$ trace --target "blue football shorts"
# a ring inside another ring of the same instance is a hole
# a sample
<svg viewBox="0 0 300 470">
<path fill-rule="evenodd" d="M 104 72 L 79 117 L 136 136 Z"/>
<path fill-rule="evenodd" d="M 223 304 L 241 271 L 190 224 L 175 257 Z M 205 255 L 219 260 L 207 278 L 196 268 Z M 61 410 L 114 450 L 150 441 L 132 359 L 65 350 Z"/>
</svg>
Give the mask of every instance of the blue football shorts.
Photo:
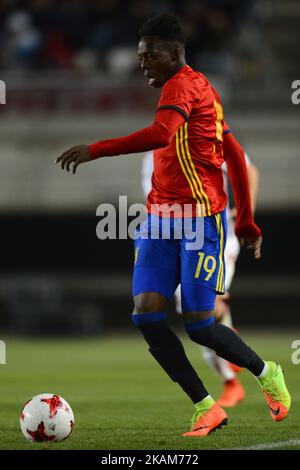
<svg viewBox="0 0 300 470">
<path fill-rule="evenodd" d="M 226 219 L 226 209 L 220 213 L 212 216 L 193 218 L 189 219 L 187 230 L 177 228 L 185 223 L 183 219 L 169 218 L 163 222 L 163 218 L 150 214 L 136 231 L 134 244 L 135 258 L 133 277 L 133 296 L 148 292 L 155 292 L 160 294 L 172 301 L 174 293 L 179 283 L 181 284 L 181 299 L 183 312 L 196 311 L 209 311 L 214 309 L 216 294 L 224 294 L 225 273 L 224 252 L 226 241 L 227 226 Z M 165 230 L 164 223 L 169 224 L 169 229 Z"/>
</svg>

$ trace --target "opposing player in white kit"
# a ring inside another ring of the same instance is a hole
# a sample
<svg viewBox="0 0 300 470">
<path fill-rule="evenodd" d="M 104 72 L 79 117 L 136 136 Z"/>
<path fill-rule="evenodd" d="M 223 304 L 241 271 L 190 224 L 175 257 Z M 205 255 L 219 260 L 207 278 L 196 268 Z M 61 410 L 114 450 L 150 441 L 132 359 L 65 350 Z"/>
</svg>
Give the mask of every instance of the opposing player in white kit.
<svg viewBox="0 0 300 470">
<path fill-rule="evenodd" d="M 227 223 L 228 227 L 226 247 L 225 248 L 225 263 L 226 267 L 225 286 L 226 294 L 216 297 L 215 314 L 215 319 L 219 322 L 233 329 L 230 307 L 228 303 L 230 288 L 235 271 L 235 266 L 240 250 L 240 245 L 234 231 L 235 217 L 235 209 L 231 208 L 228 201 L 227 213 Z M 217 373 L 221 378 L 224 385 L 223 391 L 218 403 L 223 407 L 233 407 L 243 400 L 245 393 L 244 389 L 240 382 L 237 378 L 237 374 L 240 372 L 241 368 L 221 358 L 212 350 L 205 347 L 201 347 L 204 359 Z M 259 173 L 255 165 L 250 161 L 249 156 L 245 154 L 245 158 L 248 172 L 252 207 L 253 213 L 255 209 L 259 180 Z M 151 151 L 145 154 L 142 165 L 142 184 L 144 195 L 147 196 L 151 189 L 151 178 L 153 171 L 153 152 Z M 229 184 L 227 172 L 226 163 L 223 163 L 223 169 L 224 183 L 227 194 L 229 194 Z M 181 314 L 180 286 L 178 286 L 175 295 L 177 312 Z M 230 196 L 227 200 L 230 201 Z"/>
</svg>

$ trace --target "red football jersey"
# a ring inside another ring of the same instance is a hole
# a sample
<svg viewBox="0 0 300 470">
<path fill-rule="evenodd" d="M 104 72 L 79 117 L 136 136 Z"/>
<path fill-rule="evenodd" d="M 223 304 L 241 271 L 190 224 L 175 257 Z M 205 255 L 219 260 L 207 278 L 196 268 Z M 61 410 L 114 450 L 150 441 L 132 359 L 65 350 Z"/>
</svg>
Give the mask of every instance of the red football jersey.
<svg viewBox="0 0 300 470">
<path fill-rule="evenodd" d="M 186 121 L 177 131 L 168 146 L 154 151 L 154 169 L 152 179 L 152 189 L 148 196 L 147 205 L 148 211 L 151 211 L 151 205 L 160 204 L 193 204 L 194 214 L 208 216 L 221 212 L 226 206 L 227 198 L 223 185 L 222 165 L 223 161 L 223 148 L 222 144 L 224 127 L 223 111 L 219 96 L 204 75 L 195 71 L 188 66 L 184 66 L 180 71 L 167 81 L 163 87 L 157 110 L 164 109 L 175 109 L 185 117 Z"/>
</svg>

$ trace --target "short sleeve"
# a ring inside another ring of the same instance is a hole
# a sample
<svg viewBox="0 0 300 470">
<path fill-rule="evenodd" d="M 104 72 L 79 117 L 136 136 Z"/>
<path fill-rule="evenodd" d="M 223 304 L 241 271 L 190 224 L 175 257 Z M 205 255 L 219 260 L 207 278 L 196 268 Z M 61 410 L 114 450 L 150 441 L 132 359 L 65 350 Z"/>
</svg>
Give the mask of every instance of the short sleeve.
<svg viewBox="0 0 300 470">
<path fill-rule="evenodd" d="M 161 96 L 159 102 L 157 106 L 156 111 L 163 109 L 172 109 L 177 111 L 183 115 L 187 121 L 190 114 L 194 103 L 196 99 L 196 93 L 193 84 L 193 80 L 189 80 L 181 78 L 175 78 L 169 80 L 163 87 Z"/>
</svg>

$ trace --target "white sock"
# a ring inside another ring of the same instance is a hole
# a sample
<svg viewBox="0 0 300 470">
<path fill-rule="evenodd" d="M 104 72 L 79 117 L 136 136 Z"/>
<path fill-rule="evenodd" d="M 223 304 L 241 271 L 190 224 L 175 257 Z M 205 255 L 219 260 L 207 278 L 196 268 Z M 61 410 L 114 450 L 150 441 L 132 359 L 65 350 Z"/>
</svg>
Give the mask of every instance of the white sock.
<svg viewBox="0 0 300 470">
<path fill-rule="evenodd" d="M 264 363 L 264 367 L 262 371 L 257 377 L 258 379 L 259 377 L 259 379 L 264 377 L 268 371 L 268 365 L 265 361 Z"/>
</svg>

